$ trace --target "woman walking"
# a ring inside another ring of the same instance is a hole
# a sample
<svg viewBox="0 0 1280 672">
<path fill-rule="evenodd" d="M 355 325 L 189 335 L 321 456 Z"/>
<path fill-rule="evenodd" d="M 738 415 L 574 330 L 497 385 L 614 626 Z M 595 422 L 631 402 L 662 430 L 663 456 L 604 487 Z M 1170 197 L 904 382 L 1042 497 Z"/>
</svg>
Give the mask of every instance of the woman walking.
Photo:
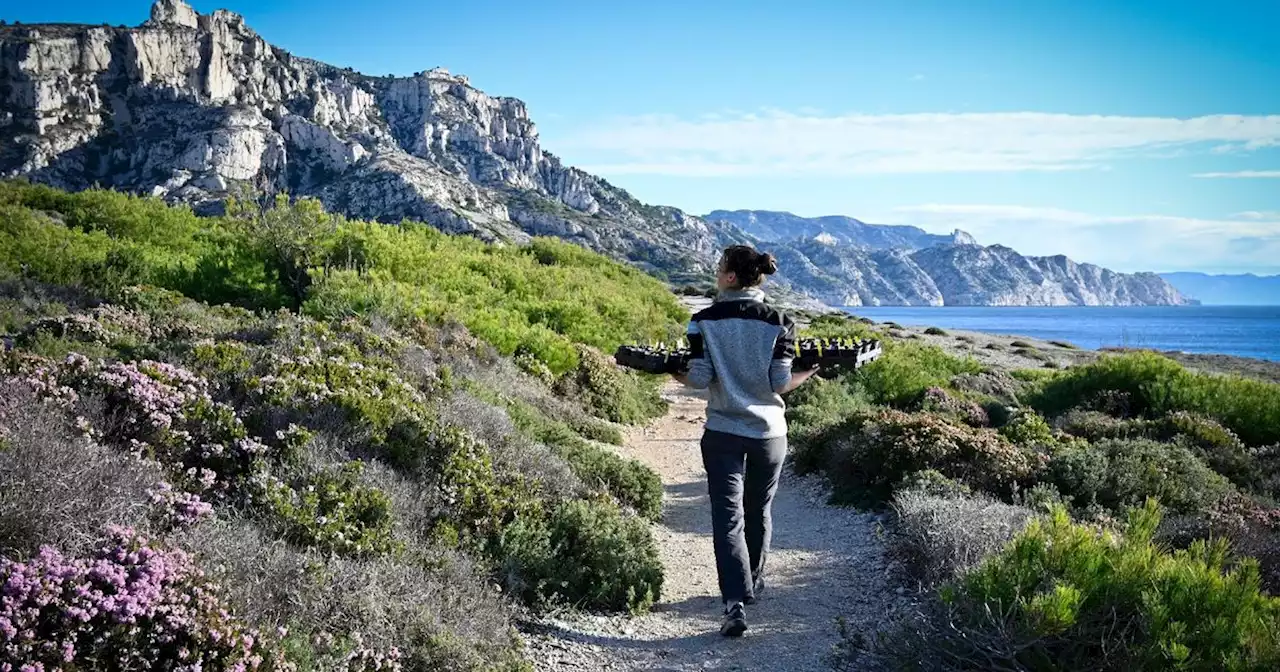
<svg viewBox="0 0 1280 672">
<path fill-rule="evenodd" d="M 765 276 L 777 272 L 776 258 L 747 246 L 731 246 L 723 252 L 717 271 L 718 296 L 710 307 L 694 315 L 688 327 L 691 361 L 687 372 L 675 377 L 686 385 L 709 392 L 706 423 L 701 448 L 711 504 L 714 549 L 720 590 L 724 605 L 723 636 L 740 636 L 746 631 L 745 606 L 754 603 L 763 588 L 764 570 L 771 539 L 771 506 L 787 451 L 787 430 L 783 395 L 806 381 L 817 369 L 794 373 L 791 368 L 796 329 L 792 319 L 764 302 L 764 292 L 759 288 Z"/>
</svg>

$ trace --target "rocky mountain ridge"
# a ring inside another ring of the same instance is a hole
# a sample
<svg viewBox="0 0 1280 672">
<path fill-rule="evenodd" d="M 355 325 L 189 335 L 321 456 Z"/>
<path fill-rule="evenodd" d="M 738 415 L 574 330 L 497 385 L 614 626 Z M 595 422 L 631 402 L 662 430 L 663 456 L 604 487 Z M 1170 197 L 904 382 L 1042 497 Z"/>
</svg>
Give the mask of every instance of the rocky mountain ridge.
<svg viewBox="0 0 1280 672">
<path fill-rule="evenodd" d="M 765 241 L 782 241 L 798 238 L 813 238 L 873 250 L 884 250 L 896 248 L 919 249 L 936 245 L 978 245 L 972 235 L 958 229 L 950 235 L 931 234 L 915 226 L 871 224 L 846 216 L 801 217 L 788 212 L 753 210 L 715 210 L 703 216 L 706 221 L 727 222 Z"/>
<path fill-rule="evenodd" d="M 406 219 L 422 220 L 448 232 L 517 243 L 538 235 L 556 236 L 604 253 L 676 282 L 708 277 L 721 247 L 740 241 L 772 249 L 784 260 L 774 287 L 794 297 L 799 293 L 836 305 L 903 303 L 934 305 L 964 301 L 1001 304 L 1183 302 L 1184 298 L 1160 279 L 1033 262 L 1016 255 L 973 246 L 959 232 L 950 242 L 975 251 L 919 262 L 909 246 L 867 250 L 834 239 L 770 242 L 733 223 L 699 218 L 670 207 L 645 205 L 605 180 L 564 164 L 544 148 L 522 100 L 485 95 L 463 76 L 436 69 L 405 77 L 376 77 L 296 56 L 269 44 L 232 11 L 220 10 L 202 16 L 180 0 L 157 0 L 148 21 L 137 27 L 57 24 L 0 26 L 0 177 L 22 177 L 72 190 L 98 185 L 186 202 L 201 211 L 218 211 L 224 198 L 242 187 L 319 197 L 329 209 L 354 217 L 393 223 Z M 1000 268 L 950 266 L 946 264 L 997 264 Z"/>
</svg>

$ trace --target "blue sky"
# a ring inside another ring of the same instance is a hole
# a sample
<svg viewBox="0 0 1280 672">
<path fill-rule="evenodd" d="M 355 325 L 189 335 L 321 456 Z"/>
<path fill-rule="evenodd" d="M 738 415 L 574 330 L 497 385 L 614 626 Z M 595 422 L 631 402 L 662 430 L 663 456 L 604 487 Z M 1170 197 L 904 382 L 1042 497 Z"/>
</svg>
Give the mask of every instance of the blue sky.
<svg viewBox="0 0 1280 672">
<path fill-rule="evenodd" d="M 916 224 L 933 231 L 968 230 L 985 243 L 1003 243 L 1028 254 L 1057 254 L 1122 270 L 1280 273 L 1280 36 L 1280 4 L 1273 0 L 1234 1 L 976 0 L 729 2 L 442 2 L 336 1 L 206 2 L 191 3 L 200 13 L 223 7 L 241 13 L 264 38 L 293 52 L 373 74 L 407 74 L 437 66 L 467 75 L 482 91 L 525 99 L 546 149 L 631 191 L 643 201 L 677 206 L 699 215 L 720 207 L 788 210 L 802 215 L 845 214 L 876 222 Z M 149 14 L 146 0 L 17 4 L 9 0 L 0 15 L 11 20 L 138 24 Z"/>
</svg>

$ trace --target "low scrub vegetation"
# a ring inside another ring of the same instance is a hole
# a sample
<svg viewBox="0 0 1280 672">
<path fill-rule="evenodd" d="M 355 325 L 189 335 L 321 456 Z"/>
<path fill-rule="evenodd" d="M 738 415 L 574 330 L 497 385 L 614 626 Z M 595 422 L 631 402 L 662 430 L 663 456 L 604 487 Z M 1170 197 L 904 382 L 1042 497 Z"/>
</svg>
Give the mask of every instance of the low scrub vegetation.
<svg viewBox="0 0 1280 672">
<path fill-rule="evenodd" d="M 915 343 L 891 342 L 880 362 L 790 395 L 788 415 L 797 427 L 792 460 L 797 472 L 822 474 L 830 484 L 833 502 L 893 510 L 888 547 L 902 579 L 923 593 L 924 611 L 871 637 L 848 632 L 835 662 L 856 667 L 871 658 L 894 669 L 1268 669 L 1280 659 L 1280 549 L 1279 386 L 1249 379 L 1196 373 L 1151 352 L 1113 355 L 1062 370 L 993 371 Z"/>
<path fill-rule="evenodd" d="M 1260 592 L 1257 562 L 1249 559 L 1232 563 L 1226 542 L 1197 541 L 1187 549 L 1169 552 L 1156 545 L 1154 538 L 1162 516 L 1154 500 L 1132 511 L 1124 528 L 1114 532 L 1072 522 L 1065 508 L 1058 507 L 1035 519 L 1002 550 L 958 579 L 944 585 L 929 617 L 903 622 L 873 643 L 852 635 L 845 642 L 843 662 L 851 662 L 869 652 L 888 660 L 895 669 L 1162 670 L 1272 669 L 1280 663 L 1280 599 Z"/>
<path fill-rule="evenodd" d="M 514 620 L 520 610 L 566 606 L 607 611 L 641 612 L 661 596 L 663 576 L 648 524 L 661 512 L 662 488 L 653 471 L 609 452 L 625 425 L 665 412 L 653 379 L 617 369 L 603 352 L 625 340 L 664 337 L 680 328 L 684 311 L 659 282 L 578 248 L 552 241 L 503 248 L 443 235 L 423 225 L 387 226 L 332 218 L 310 201 L 230 208 L 228 216 L 204 219 L 149 199 L 95 190 L 75 194 L 8 181 L 0 184 L 0 326 L 14 346 L 0 357 L 0 584 L 8 586 L 0 621 L 0 667 L 90 668 L 108 658 L 126 667 L 345 670 L 523 670 Z"/>
</svg>

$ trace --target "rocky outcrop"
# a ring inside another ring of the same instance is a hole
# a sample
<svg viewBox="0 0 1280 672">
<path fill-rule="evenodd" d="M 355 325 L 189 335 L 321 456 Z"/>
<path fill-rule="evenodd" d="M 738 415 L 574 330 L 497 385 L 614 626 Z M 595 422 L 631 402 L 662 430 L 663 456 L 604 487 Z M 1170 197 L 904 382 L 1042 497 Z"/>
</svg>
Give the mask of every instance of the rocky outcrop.
<svg viewBox="0 0 1280 672">
<path fill-rule="evenodd" d="M 200 15 L 181 0 L 157 0 L 148 21 L 137 27 L 58 25 L 0 26 L 0 177 L 23 177 L 73 190 L 100 185 L 188 203 L 201 212 L 217 212 L 226 198 L 243 188 L 319 197 L 331 211 L 389 223 L 420 219 L 448 232 L 519 243 L 533 236 L 556 236 L 610 255 L 677 282 L 708 277 L 723 246 L 740 242 L 770 247 L 782 258 L 779 290 L 845 305 L 891 304 L 936 305 L 961 301 L 1018 303 L 1174 301 L 1159 284 L 1064 261 L 1024 261 L 977 246 L 967 233 L 936 237 L 914 228 L 869 225 L 847 217 L 804 220 L 785 213 L 721 214 L 705 220 L 669 207 L 645 205 L 605 180 L 566 165 L 543 148 L 523 101 L 485 94 L 463 77 L 437 68 L 407 77 L 374 77 L 296 56 L 268 44 L 231 11 Z M 971 248 L 975 257 L 920 255 L 929 250 Z M 966 264 L 1008 264 L 1007 273 Z"/>
<path fill-rule="evenodd" d="M 904 305 L 919 306 L 968 305 L 1001 306 L 1134 305 L 1182 305 L 1194 303 L 1158 276 L 1150 273 L 1122 274 L 1089 264 L 1079 264 L 1064 257 L 1026 257 L 1004 246 L 940 245 L 914 251 L 904 248 L 873 251 L 811 240 L 762 245 L 775 251 L 787 273 L 786 280 L 806 289 L 828 304 L 846 306 Z"/>
<path fill-rule="evenodd" d="M 37 25 L 0 27 L 0 176 L 23 176 L 72 190 L 96 184 L 187 202 L 204 211 L 216 211 L 227 195 L 242 187 L 320 197 L 328 207 L 356 216 L 394 223 L 405 218 L 424 220 L 447 231 L 518 243 L 533 235 L 556 235 L 655 269 L 710 270 L 716 242 L 705 223 L 671 210 L 647 208 L 598 178 L 566 166 L 541 148 L 536 129 L 521 100 L 490 96 L 471 86 L 466 78 L 437 69 L 406 77 L 371 77 L 289 54 L 266 43 L 236 14 L 222 10 L 202 16 L 180 0 L 158 0 L 147 23 L 136 27 Z"/>
</svg>

